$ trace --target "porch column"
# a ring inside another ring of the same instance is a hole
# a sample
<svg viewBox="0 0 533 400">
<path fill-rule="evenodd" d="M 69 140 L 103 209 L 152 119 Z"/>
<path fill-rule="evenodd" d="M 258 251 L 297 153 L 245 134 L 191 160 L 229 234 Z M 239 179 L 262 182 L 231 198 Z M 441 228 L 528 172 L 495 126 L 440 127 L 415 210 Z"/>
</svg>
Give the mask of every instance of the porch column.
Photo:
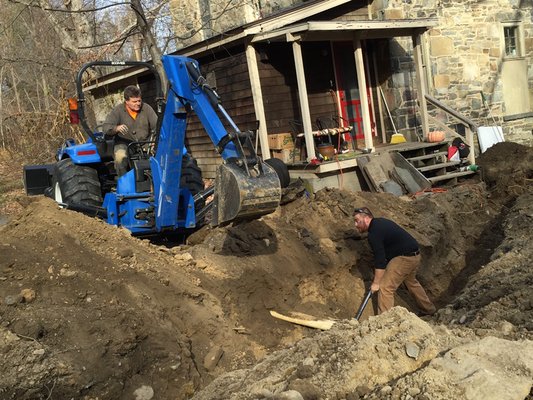
<svg viewBox="0 0 533 400">
<path fill-rule="evenodd" d="M 301 113 L 303 127 L 307 154 L 307 161 L 313 160 L 316 156 L 315 152 L 314 139 L 312 133 L 312 126 L 305 78 L 305 74 L 303 64 L 303 60 L 300 41 L 294 40 L 292 44 L 297 80 L 299 98 Z"/>
<path fill-rule="evenodd" d="M 368 104 L 368 98 L 366 88 L 366 79 L 363 56 L 361 41 L 359 35 L 355 35 L 353 42 L 355 51 L 354 52 L 355 61 L 361 106 L 363 123 L 363 131 L 365 143 L 365 148 L 374 149 L 372 135 L 370 112 Z"/>
<path fill-rule="evenodd" d="M 256 117 L 259 122 L 258 133 L 259 138 L 262 158 L 265 159 L 271 158 L 269 146 L 266 120 L 263 100 L 258 67 L 255 48 L 249 43 L 246 48 L 246 54 L 247 64 L 251 86 L 252 96 L 254 105 L 254 109 Z"/>
<path fill-rule="evenodd" d="M 425 67 L 422 49 L 422 34 L 418 32 L 412 36 L 414 55 L 414 59 L 416 74 L 417 92 L 418 92 L 417 96 L 423 134 L 423 138 L 426 139 L 429 130 L 428 121 L 428 116 L 426 96 L 427 92 L 426 75 L 424 72 Z"/>
</svg>

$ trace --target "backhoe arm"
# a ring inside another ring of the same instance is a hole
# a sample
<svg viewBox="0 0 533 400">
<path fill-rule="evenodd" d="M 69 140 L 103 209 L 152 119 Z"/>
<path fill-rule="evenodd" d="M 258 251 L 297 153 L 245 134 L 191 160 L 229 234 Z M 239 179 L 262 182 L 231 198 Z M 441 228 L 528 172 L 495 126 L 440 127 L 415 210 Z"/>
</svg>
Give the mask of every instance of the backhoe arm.
<svg viewBox="0 0 533 400">
<path fill-rule="evenodd" d="M 201 75 L 197 62 L 190 58 L 179 56 L 163 56 L 162 61 L 170 85 L 157 145 L 156 155 L 152 161 L 154 169 L 160 171 L 154 175 L 155 198 L 158 204 L 158 214 L 167 215 L 175 212 L 174 200 L 178 197 L 182 157 L 185 151 L 185 134 L 187 113 L 193 111 L 198 117 L 208 135 L 225 162 L 218 167 L 215 182 L 213 224 L 217 225 L 237 219 L 256 217 L 274 211 L 279 204 L 281 197 L 280 181 L 275 171 L 257 157 L 252 145 L 249 132 L 241 132 L 221 105 L 218 95 L 207 83 Z M 219 115 L 225 118 L 232 131 L 227 131 Z"/>
</svg>

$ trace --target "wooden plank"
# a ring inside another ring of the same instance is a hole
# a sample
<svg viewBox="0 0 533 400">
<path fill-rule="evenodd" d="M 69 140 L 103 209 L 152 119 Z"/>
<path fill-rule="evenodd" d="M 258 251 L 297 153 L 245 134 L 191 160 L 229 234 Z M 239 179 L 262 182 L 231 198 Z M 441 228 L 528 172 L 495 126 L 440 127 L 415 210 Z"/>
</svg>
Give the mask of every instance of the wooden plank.
<svg viewBox="0 0 533 400">
<path fill-rule="evenodd" d="M 414 157 L 410 157 L 406 159 L 406 160 L 410 162 L 415 161 L 420 161 L 429 159 L 434 158 L 441 157 L 439 156 L 447 155 L 447 152 L 445 151 L 440 151 L 442 152 L 432 153 L 428 154 Z"/>
<path fill-rule="evenodd" d="M 448 162 L 431 165 L 417 168 L 417 170 L 421 172 L 425 172 L 437 169 L 445 168 L 455 166 L 461 163 L 460 161 L 448 161 Z"/>
<path fill-rule="evenodd" d="M 463 177 L 477 173 L 474 171 L 464 171 L 462 172 L 455 172 L 428 178 L 428 179 L 431 183 L 435 183 L 441 181 L 455 178 L 459 177 Z"/>
<path fill-rule="evenodd" d="M 329 330 L 333 325 L 336 321 L 332 320 L 320 320 L 316 319 L 312 320 L 300 318 L 291 317 L 278 313 L 272 310 L 270 312 L 271 316 L 281 320 L 300 325 L 317 329 L 325 330 Z"/>
</svg>

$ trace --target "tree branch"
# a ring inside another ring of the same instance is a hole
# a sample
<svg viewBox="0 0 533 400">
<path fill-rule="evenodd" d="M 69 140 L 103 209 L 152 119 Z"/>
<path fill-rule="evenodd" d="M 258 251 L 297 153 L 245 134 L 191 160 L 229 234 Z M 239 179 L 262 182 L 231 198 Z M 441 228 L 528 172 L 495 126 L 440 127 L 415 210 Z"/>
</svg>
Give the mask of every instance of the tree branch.
<svg viewBox="0 0 533 400">
<path fill-rule="evenodd" d="M 122 34 L 120 38 L 105 43 L 95 44 L 96 45 L 78 47 L 78 49 L 86 49 L 102 47 L 113 44 L 125 41 L 128 37 L 132 36 L 139 33 L 137 26 L 133 26 L 128 33 Z"/>
<path fill-rule="evenodd" d="M 132 4 L 129 2 L 120 2 L 111 4 L 96 8 L 76 10 L 61 9 L 55 8 L 50 8 L 42 7 L 36 4 L 33 4 L 35 0 L 31 0 L 29 3 L 24 1 L 16 0 L 7 0 L 10 2 L 16 4 L 20 4 L 33 7 L 40 8 L 45 11 L 57 12 L 68 13 L 90 13 L 103 10 L 109 8 L 121 5 L 126 5 L 130 6 Z"/>
</svg>

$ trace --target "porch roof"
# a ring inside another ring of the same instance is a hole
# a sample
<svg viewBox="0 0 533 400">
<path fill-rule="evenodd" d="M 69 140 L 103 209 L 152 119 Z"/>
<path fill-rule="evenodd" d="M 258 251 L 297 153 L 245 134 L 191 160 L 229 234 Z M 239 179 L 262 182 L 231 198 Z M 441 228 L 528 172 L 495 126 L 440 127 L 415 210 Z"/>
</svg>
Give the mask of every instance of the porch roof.
<svg viewBox="0 0 533 400">
<path fill-rule="evenodd" d="M 350 2 L 352 0 L 312 0 L 238 27 L 216 36 L 209 38 L 176 51 L 175 54 L 197 58 L 227 46 L 243 43 L 256 43 L 270 41 L 285 41 L 290 42 L 296 40 L 310 41 L 327 40 L 351 40 L 355 35 L 361 39 L 384 38 L 407 36 L 426 31 L 437 25 L 437 19 L 426 18 L 415 19 L 377 20 L 345 21 L 304 21 L 312 18 L 321 13 Z M 97 82 L 92 82 L 85 87 L 83 91 L 90 91 L 96 88 L 130 77 L 134 77 L 145 73 L 148 69 L 140 67 L 134 67 L 114 72 L 99 78 Z"/>
<path fill-rule="evenodd" d="M 252 43 L 268 41 L 292 41 L 296 38 L 303 40 L 341 40 L 352 39 L 354 32 L 358 33 L 360 39 L 367 39 L 388 38 L 404 36 L 410 36 L 415 32 L 419 33 L 428 30 L 437 25 L 438 21 L 435 19 L 406 19 L 402 20 L 392 20 L 382 21 L 376 20 L 354 21 L 310 21 L 272 30 L 268 32 L 256 33 L 252 39 Z"/>
</svg>

